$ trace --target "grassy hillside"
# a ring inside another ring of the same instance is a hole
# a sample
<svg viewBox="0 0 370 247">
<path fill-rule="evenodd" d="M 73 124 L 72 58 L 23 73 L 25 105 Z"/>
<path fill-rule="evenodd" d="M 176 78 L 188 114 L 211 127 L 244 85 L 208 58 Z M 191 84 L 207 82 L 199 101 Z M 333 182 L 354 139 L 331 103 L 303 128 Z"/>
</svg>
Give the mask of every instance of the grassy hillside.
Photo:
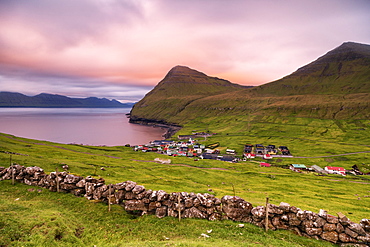
<svg viewBox="0 0 370 247">
<path fill-rule="evenodd" d="M 278 204 L 283 201 L 302 209 L 317 212 L 321 209 L 327 210 L 329 214 L 343 213 L 356 223 L 363 218 L 370 218 L 370 176 L 349 176 L 343 177 L 338 175 L 318 176 L 312 173 L 296 173 L 284 168 L 291 163 L 326 166 L 340 166 L 350 169 L 355 163 L 365 172 L 370 172 L 369 120 L 322 120 L 311 118 L 294 118 L 259 116 L 250 116 L 248 122 L 235 117 L 222 117 L 198 118 L 181 130 L 179 134 L 195 131 L 207 131 L 218 134 L 198 141 L 205 144 L 219 142 L 221 150 L 228 148 L 236 149 L 239 154 L 245 143 L 287 145 L 296 158 L 280 158 L 269 161 L 274 167 L 264 168 L 257 166 L 262 159 L 238 163 L 204 160 L 197 161 L 184 157 L 171 157 L 172 165 L 167 165 L 152 162 L 161 154 L 136 152 L 127 147 L 98 147 L 58 144 L 26 139 L 0 134 L 0 161 L 2 166 L 8 166 L 10 159 L 10 152 L 14 153 L 11 157 L 12 161 L 25 166 L 39 165 L 47 172 L 55 171 L 56 166 L 60 171 L 62 164 L 69 164 L 71 173 L 86 176 L 104 177 L 107 183 L 115 183 L 131 180 L 151 189 L 169 192 L 187 191 L 188 192 L 211 193 L 219 197 L 236 194 L 255 205 L 264 205 L 267 195 L 273 204 Z M 119 206 L 115 206 L 112 213 L 107 213 L 107 206 L 70 195 L 53 193 L 43 190 L 27 191 L 31 187 L 23 185 L 10 186 L 10 181 L 0 181 L 0 209 L 3 213 L 0 223 L 0 244 L 12 246 L 57 246 L 61 244 L 71 246 L 76 243 L 83 246 L 161 246 L 220 246 L 226 243 L 230 246 L 331 246 L 330 244 L 299 237 L 284 231 L 270 232 L 266 235 L 262 230 L 249 225 L 244 228 L 237 228 L 237 222 L 223 221 L 219 222 L 185 219 L 178 223 L 178 219 L 170 218 L 158 219 L 152 216 L 148 216 L 136 218 L 127 214 Z M 210 238 L 199 238 L 201 234 L 210 229 L 214 230 Z"/>
<path fill-rule="evenodd" d="M 170 118 L 178 114 L 194 101 L 209 96 L 227 92 L 231 92 L 241 90 L 247 87 L 245 87 L 231 83 L 228 81 L 214 77 L 210 77 L 202 73 L 184 66 L 176 66 L 170 70 L 163 80 L 150 92 L 141 100 L 136 104 L 131 112 L 130 122 L 136 122 L 142 120 L 160 121 L 164 122 L 171 123 Z"/>
<path fill-rule="evenodd" d="M 261 95 L 273 95 L 273 96 L 310 94 L 308 95 L 326 94 L 347 94 L 370 93 L 370 45 L 347 42 L 336 48 L 309 64 L 299 69 L 290 75 L 278 80 L 261 86 L 252 90 Z"/>
</svg>

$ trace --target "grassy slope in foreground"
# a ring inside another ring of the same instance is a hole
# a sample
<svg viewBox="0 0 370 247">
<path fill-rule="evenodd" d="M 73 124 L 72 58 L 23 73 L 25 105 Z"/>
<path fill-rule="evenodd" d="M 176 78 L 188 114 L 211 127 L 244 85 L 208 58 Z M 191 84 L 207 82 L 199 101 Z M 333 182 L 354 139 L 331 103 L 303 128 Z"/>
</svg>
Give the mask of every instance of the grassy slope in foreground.
<svg viewBox="0 0 370 247">
<path fill-rule="evenodd" d="M 107 183 L 116 183 L 128 180 L 135 181 L 149 189 L 157 190 L 161 189 L 170 192 L 183 191 L 205 193 L 212 193 L 219 197 L 234 194 L 233 185 L 237 195 L 250 202 L 255 206 L 264 204 L 267 195 L 272 203 L 279 204 L 282 200 L 302 209 L 317 212 L 322 208 L 334 215 L 338 212 L 342 212 L 355 222 L 363 218 L 370 218 L 369 176 L 349 176 L 345 177 L 333 175 L 323 177 L 312 174 L 300 174 L 278 167 L 293 163 L 342 165 L 349 169 L 352 164 L 366 163 L 361 168 L 368 168 L 370 153 L 327 158 L 303 159 L 276 159 L 271 162 L 276 167 L 260 168 L 256 162 L 246 162 L 234 164 L 224 162 L 207 160 L 195 161 L 189 158 L 171 157 L 173 165 L 164 165 L 152 162 L 160 154 L 135 152 L 126 147 L 96 147 L 56 144 L 1 135 L 0 140 L 1 151 L 5 151 L 28 155 L 12 155 L 12 161 L 27 166 L 37 165 L 49 172 L 54 171 L 57 166 L 61 171 L 61 164 L 69 164 L 71 173 L 85 176 L 92 175 L 105 177 Z M 272 239 L 263 235 L 263 241 L 260 235 L 263 231 L 249 226 L 241 232 L 233 222 L 208 222 L 186 219 L 177 225 L 177 218 L 157 219 L 151 216 L 135 219 L 128 215 L 120 207 L 115 207 L 113 216 L 106 213 L 106 206 L 68 195 L 45 192 L 40 193 L 27 191 L 28 186 L 18 185 L 15 188 L 9 185 L 9 181 L 1 181 L 1 212 L 7 212 L 0 228 L 5 234 L 2 241 L 22 239 L 38 245 L 58 244 L 60 240 L 68 245 L 69 241 L 77 241 L 74 236 L 77 229 L 85 229 L 80 240 L 82 245 L 100 244 L 106 246 L 108 242 L 129 246 L 163 246 L 163 235 L 170 238 L 170 244 L 186 246 L 217 246 L 225 242 L 239 246 L 258 246 L 257 242 L 269 246 L 293 246 L 300 242 L 306 246 L 319 246 L 319 242 L 296 237 L 288 233 L 281 232 L 271 233 Z M 339 153 L 351 147 L 351 151 L 369 151 L 369 147 L 362 143 L 369 137 L 367 121 L 339 122 L 312 119 L 310 123 L 306 118 L 287 124 L 288 119 L 254 119 L 249 125 L 250 135 L 243 133 L 245 125 L 230 127 L 231 119 L 225 118 L 216 126 L 220 133 L 205 142 L 221 141 L 222 146 L 237 145 L 237 149 L 245 142 L 269 144 L 284 144 L 290 146 L 294 155 L 315 155 Z M 192 127 L 207 128 L 208 120 L 213 123 L 214 119 L 199 119 Z M 9 165 L 9 154 L 0 152 L 0 161 L 3 166 Z M 213 229 L 214 233 L 209 240 L 197 238 L 208 229 Z M 308 126 L 311 136 L 302 134 L 298 139 L 290 137 Z M 58 241 L 59 228 L 64 230 L 65 237 Z M 87 215 L 96 215 L 96 219 L 85 219 Z M 26 235 L 22 235 L 18 229 L 25 229 Z M 40 207 L 38 199 L 44 203 L 45 208 Z M 356 128 L 363 128 L 361 134 L 356 132 Z M 321 246 L 331 246 L 327 242 Z M 257 132 L 269 134 L 256 135 Z M 340 136 L 338 142 L 333 141 Z M 99 170 L 105 166 L 105 171 Z M 97 238 L 91 238 L 95 233 Z M 347 129 L 348 133 L 341 131 Z"/>
<path fill-rule="evenodd" d="M 238 227 L 238 223 L 229 221 L 218 221 L 214 222 L 196 219 L 182 219 L 179 223 L 178 219 L 168 217 L 161 219 L 151 216 L 134 217 L 125 213 L 120 206 L 114 205 L 111 212 L 107 212 L 107 205 L 86 200 L 85 198 L 77 198 L 70 194 L 56 193 L 45 190 L 38 192 L 36 187 L 32 187 L 22 184 L 11 185 L 10 181 L 1 181 L 0 186 L 0 209 L 2 213 L 0 223 L 0 246 L 43 246 L 47 247 L 56 246 L 145 246 L 239 246 L 283 246 L 290 247 L 299 246 L 324 247 L 335 246 L 327 242 L 300 237 L 288 231 L 271 231 L 267 233 L 261 228 L 247 224 L 242 228 Z M 201 237 L 202 233 L 209 235 L 209 238 Z M 211 234 L 206 232 L 212 230 Z"/>
</svg>

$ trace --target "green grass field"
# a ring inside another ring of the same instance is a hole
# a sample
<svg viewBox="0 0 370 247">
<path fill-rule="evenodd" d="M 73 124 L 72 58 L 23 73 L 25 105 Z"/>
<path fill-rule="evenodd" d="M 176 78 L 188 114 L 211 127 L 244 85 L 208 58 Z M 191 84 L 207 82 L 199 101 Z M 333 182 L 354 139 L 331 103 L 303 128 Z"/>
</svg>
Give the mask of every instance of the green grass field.
<svg viewBox="0 0 370 247">
<path fill-rule="evenodd" d="M 148 189 L 176 192 L 182 191 L 213 194 L 220 198 L 225 195 L 238 195 L 255 206 L 264 205 L 266 197 L 270 197 L 270 203 L 277 204 L 286 202 L 305 210 L 317 212 L 323 208 L 333 215 L 340 211 L 356 223 L 363 218 L 370 218 L 370 176 L 341 176 L 337 175 L 319 176 L 313 173 L 295 173 L 284 167 L 292 163 L 325 166 L 340 166 L 350 169 L 355 163 L 364 171 L 370 171 L 369 120 L 347 121 L 251 116 L 249 122 L 241 121 L 237 117 L 209 118 L 199 118 L 186 126 L 177 134 L 189 134 L 193 131 L 208 131 L 218 134 L 200 141 L 205 144 L 219 142 L 222 149 L 231 148 L 241 152 L 244 144 L 271 144 L 288 146 L 295 158 L 279 158 L 268 161 L 273 167 L 259 167 L 260 157 L 248 162 L 232 163 L 209 160 L 195 160 L 184 157 L 170 157 L 173 164 L 167 165 L 153 162 L 161 154 L 137 152 L 127 147 L 99 147 L 59 144 L 15 137 L 10 135 L 0 134 L 0 166 L 8 167 L 11 161 L 26 166 L 40 166 L 47 172 L 55 171 L 56 167 L 62 171 L 62 164 L 68 164 L 71 173 L 83 176 L 105 177 L 107 183 L 116 183 L 131 180 L 143 185 Z M 237 228 L 238 222 L 225 221 L 215 222 L 191 219 L 184 219 L 180 222 L 174 218 L 158 219 L 154 216 L 135 217 L 126 213 L 120 206 L 115 205 L 111 213 L 107 213 L 107 205 L 61 193 L 53 193 L 43 189 L 38 193 L 37 188 L 21 184 L 11 185 L 10 181 L 0 181 L 0 246 L 180 246 L 333 246 L 328 243 L 297 236 L 287 231 L 265 232 L 257 227 L 246 224 L 244 228 Z M 211 229 L 210 238 L 201 237 L 201 234 Z M 32 187 L 36 191 L 28 191 Z"/>
</svg>

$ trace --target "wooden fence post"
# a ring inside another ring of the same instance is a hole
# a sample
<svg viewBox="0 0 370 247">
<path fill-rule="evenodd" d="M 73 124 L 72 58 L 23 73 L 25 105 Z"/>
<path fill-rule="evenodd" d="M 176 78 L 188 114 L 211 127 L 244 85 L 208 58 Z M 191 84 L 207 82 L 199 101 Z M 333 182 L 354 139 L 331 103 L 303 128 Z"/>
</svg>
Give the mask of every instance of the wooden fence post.
<svg viewBox="0 0 370 247">
<path fill-rule="evenodd" d="M 58 173 L 59 175 L 58 170 L 58 169 L 56 166 L 56 180 L 57 192 L 60 192 L 59 182 Z"/>
<path fill-rule="evenodd" d="M 180 202 L 181 200 L 180 195 L 180 191 L 178 194 L 178 213 L 179 223 L 181 220 L 181 209 Z"/>
<path fill-rule="evenodd" d="M 12 177 L 12 185 L 16 184 L 15 183 L 15 170 L 13 165 L 11 165 Z"/>
<path fill-rule="evenodd" d="M 266 210 L 265 214 L 266 212 L 265 221 L 265 228 L 266 232 L 268 231 L 269 227 L 269 221 L 268 217 L 269 209 L 269 199 L 270 198 L 266 197 Z"/>
<path fill-rule="evenodd" d="M 111 184 L 109 184 L 108 189 L 108 212 L 112 211 L 111 210 Z"/>
</svg>

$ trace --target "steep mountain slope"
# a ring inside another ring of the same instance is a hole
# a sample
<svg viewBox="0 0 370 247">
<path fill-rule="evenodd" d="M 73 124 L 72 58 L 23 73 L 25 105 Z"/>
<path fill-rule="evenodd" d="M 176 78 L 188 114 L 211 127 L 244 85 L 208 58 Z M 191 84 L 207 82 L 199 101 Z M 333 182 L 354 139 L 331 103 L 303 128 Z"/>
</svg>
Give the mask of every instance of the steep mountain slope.
<svg viewBox="0 0 370 247">
<path fill-rule="evenodd" d="M 138 123 L 143 122 L 175 123 L 170 121 L 171 117 L 176 115 L 186 108 L 187 105 L 199 99 L 209 96 L 227 92 L 232 92 L 244 89 L 247 87 L 235 84 L 225 80 L 214 77 L 210 77 L 203 73 L 184 66 L 176 66 L 169 71 L 162 81 L 160 81 L 156 87 L 134 106 L 131 112 L 130 121 Z"/>
<path fill-rule="evenodd" d="M 27 96 L 19 93 L 7 92 L 0 92 L 0 107 L 63 107 L 78 107 L 85 108 L 83 107 L 93 108 L 100 108 L 131 107 L 133 104 L 122 104 L 116 100 L 102 99 L 93 97 L 85 98 L 71 98 L 61 95 L 41 93 L 41 94 L 34 96 Z"/>
<path fill-rule="evenodd" d="M 321 94 L 337 94 L 360 93 L 366 93 L 370 92 L 370 45 L 362 44 L 351 42 L 346 42 L 309 64 L 300 68 L 294 73 L 279 80 L 265 84 L 253 90 L 259 94 L 266 95 L 271 95 L 275 96 L 280 95 Z"/>
<path fill-rule="evenodd" d="M 228 116 L 248 117 L 250 114 L 261 115 L 311 117 L 327 119 L 370 119 L 370 46 L 349 42 L 343 44 L 319 58 L 315 61 L 299 69 L 290 75 L 279 80 L 256 87 L 248 88 L 237 87 L 236 85 L 219 87 L 220 91 L 210 91 L 210 87 L 202 87 L 203 83 L 199 78 L 188 73 L 183 73 L 180 77 L 170 71 L 164 80 L 134 107 L 131 116 L 133 120 L 143 119 L 170 123 L 183 124 L 197 117 Z M 191 87 L 184 86 L 177 89 L 176 81 L 184 81 L 191 81 Z M 190 89 L 198 87 L 203 89 L 200 91 Z M 167 84 L 167 80 L 173 82 Z M 227 87 L 232 89 L 227 91 Z"/>
</svg>

